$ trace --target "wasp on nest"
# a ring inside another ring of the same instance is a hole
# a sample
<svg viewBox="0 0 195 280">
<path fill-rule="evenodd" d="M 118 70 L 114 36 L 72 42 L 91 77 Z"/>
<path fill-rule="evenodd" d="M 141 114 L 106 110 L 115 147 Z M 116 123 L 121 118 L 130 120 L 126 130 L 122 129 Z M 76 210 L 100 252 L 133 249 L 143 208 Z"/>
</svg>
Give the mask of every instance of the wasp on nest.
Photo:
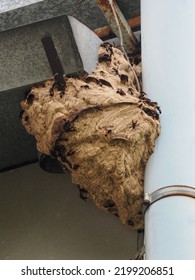
<svg viewBox="0 0 195 280">
<path fill-rule="evenodd" d="M 144 172 L 146 164 L 154 149 L 155 140 L 158 136 L 160 131 L 159 108 L 156 102 L 152 102 L 144 93 L 137 90 L 136 86 L 135 73 L 140 77 L 141 73 L 140 65 L 131 66 L 120 50 L 108 43 L 103 43 L 99 50 L 99 59 L 96 69 L 90 74 L 82 78 L 65 78 L 64 89 L 56 84 L 55 78 L 51 78 L 42 85 L 33 87 L 25 100 L 20 103 L 23 110 L 22 122 L 28 132 L 36 138 L 38 150 L 58 160 L 65 170 L 69 171 L 72 177 L 72 181 L 82 190 L 82 197 L 91 198 L 100 209 L 118 215 L 122 223 L 134 229 L 143 229 L 143 217 L 142 213 L 143 197 Z"/>
</svg>

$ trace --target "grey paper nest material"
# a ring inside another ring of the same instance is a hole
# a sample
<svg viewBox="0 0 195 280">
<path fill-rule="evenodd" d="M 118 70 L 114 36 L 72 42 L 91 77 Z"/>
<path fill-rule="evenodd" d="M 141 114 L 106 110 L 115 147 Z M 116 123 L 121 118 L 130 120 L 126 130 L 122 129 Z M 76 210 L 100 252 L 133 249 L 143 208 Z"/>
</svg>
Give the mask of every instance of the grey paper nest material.
<svg viewBox="0 0 195 280">
<path fill-rule="evenodd" d="M 73 183 L 79 185 L 84 195 L 92 199 L 99 208 L 119 216 L 123 224 L 127 224 L 133 229 L 143 228 L 143 218 L 142 213 L 144 172 L 146 164 L 153 151 L 155 140 L 159 134 L 160 128 L 157 103 L 149 100 L 144 94 L 137 91 L 135 85 L 135 77 L 127 61 L 119 50 L 108 44 L 103 44 L 99 50 L 99 61 L 94 72 L 82 79 L 66 78 L 66 85 L 63 89 L 55 82 L 54 78 L 37 87 L 33 87 L 25 100 L 20 103 L 25 113 L 23 113 L 22 122 L 28 132 L 36 137 L 38 150 L 59 160 L 63 166 L 64 170 L 68 170 L 71 174 Z M 135 66 L 134 70 L 140 75 L 140 66 Z"/>
</svg>

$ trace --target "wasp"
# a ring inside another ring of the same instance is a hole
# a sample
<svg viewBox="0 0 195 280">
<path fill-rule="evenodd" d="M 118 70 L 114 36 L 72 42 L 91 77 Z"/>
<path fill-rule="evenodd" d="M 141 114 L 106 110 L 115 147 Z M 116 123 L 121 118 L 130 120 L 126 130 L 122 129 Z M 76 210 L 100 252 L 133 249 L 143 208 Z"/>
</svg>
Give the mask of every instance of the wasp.
<svg viewBox="0 0 195 280">
<path fill-rule="evenodd" d="M 81 165 L 75 164 L 73 167 L 74 170 L 77 170 L 80 166 Z"/>
<path fill-rule="evenodd" d="M 139 97 L 141 99 L 146 98 L 144 97 L 148 95 L 143 91 L 141 91 Z"/>
<path fill-rule="evenodd" d="M 19 115 L 19 119 L 22 119 L 23 113 L 24 115 L 24 110 L 20 111 Z"/>
<path fill-rule="evenodd" d="M 121 76 L 120 74 L 121 83 L 127 83 L 128 81 L 128 76 L 123 74 Z"/>
<path fill-rule="evenodd" d="M 159 114 L 163 113 L 162 112 L 160 107 L 158 106 L 156 106 L 157 111 L 158 109 Z"/>
<path fill-rule="evenodd" d="M 104 42 L 106 43 L 102 43 L 101 46 L 102 48 L 103 46 L 106 50 L 111 52 L 112 53 L 113 53 L 112 48 L 113 45 L 108 42 Z"/>
<path fill-rule="evenodd" d="M 75 128 L 72 122 L 68 121 L 64 124 L 63 129 L 63 130 L 67 132 L 74 131 L 75 131 Z"/>
<path fill-rule="evenodd" d="M 118 69 L 113 67 L 114 68 L 112 68 L 116 75 L 119 75 L 119 73 Z"/>
<path fill-rule="evenodd" d="M 80 198 L 84 200 L 85 202 L 87 199 L 87 193 L 88 193 L 84 188 L 80 188 L 80 187 L 78 184 L 77 186 L 79 190 L 79 194 Z"/>
<path fill-rule="evenodd" d="M 26 99 L 28 104 L 31 105 L 33 104 L 34 98 L 35 97 L 33 93 L 30 92 L 27 97 Z"/>
<path fill-rule="evenodd" d="M 31 91 L 31 89 L 29 89 L 24 92 L 25 100 L 27 98 Z"/>
<path fill-rule="evenodd" d="M 134 226 L 134 222 L 132 220 L 128 220 L 128 225 L 130 226 Z"/>
<path fill-rule="evenodd" d="M 85 79 L 86 82 L 94 82 L 98 84 L 99 83 L 98 79 L 94 78 L 96 77 L 87 76 Z"/>
<path fill-rule="evenodd" d="M 53 96 L 55 91 L 55 87 L 59 92 L 61 99 L 65 92 L 65 86 L 67 85 L 57 82 L 59 81 L 55 81 L 52 85 L 52 86 L 49 91 L 51 97 L 52 96 Z"/>
<path fill-rule="evenodd" d="M 64 163 L 63 166 L 68 170 L 69 173 L 71 168 L 72 170 L 72 165 L 71 164 L 67 159 L 65 155 L 63 155 L 60 157 L 63 163 Z M 64 166 L 65 162 L 68 166 L 68 168 L 65 166 Z"/>
<path fill-rule="evenodd" d="M 99 56 L 98 61 L 101 62 L 107 62 L 107 61 L 111 62 L 111 56 L 108 54 L 103 54 Z"/>
<path fill-rule="evenodd" d="M 142 109 L 146 114 L 154 119 L 157 119 L 158 121 L 159 117 L 159 116 L 157 112 L 149 109 L 150 108 L 142 108 Z"/>
<path fill-rule="evenodd" d="M 136 121 L 132 120 L 132 127 L 134 130 L 137 125 L 137 119 Z"/>
<path fill-rule="evenodd" d="M 105 134 L 106 137 L 112 133 L 112 129 L 107 129 L 106 133 Z"/>
<path fill-rule="evenodd" d="M 90 88 L 89 85 L 85 84 L 87 85 L 82 85 L 81 88 L 88 89 Z"/>
<path fill-rule="evenodd" d="M 75 154 L 75 151 L 72 149 L 70 149 L 67 154 L 67 156 L 71 156 Z"/>
<path fill-rule="evenodd" d="M 64 146 L 57 143 L 56 142 L 52 151 L 51 150 L 51 155 L 55 157 L 62 156 L 60 155 L 64 154 L 65 150 L 65 147 Z"/>
<path fill-rule="evenodd" d="M 24 118 L 24 119 L 27 123 L 29 120 L 29 116 L 26 115 Z"/>
<path fill-rule="evenodd" d="M 115 203 L 113 202 L 109 202 L 107 203 L 103 206 L 107 209 L 105 210 L 109 210 L 109 209 L 114 207 L 115 205 Z"/>
<path fill-rule="evenodd" d="M 121 89 L 117 89 L 116 93 L 120 94 L 121 96 L 125 96 L 127 94 Z"/>
</svg>

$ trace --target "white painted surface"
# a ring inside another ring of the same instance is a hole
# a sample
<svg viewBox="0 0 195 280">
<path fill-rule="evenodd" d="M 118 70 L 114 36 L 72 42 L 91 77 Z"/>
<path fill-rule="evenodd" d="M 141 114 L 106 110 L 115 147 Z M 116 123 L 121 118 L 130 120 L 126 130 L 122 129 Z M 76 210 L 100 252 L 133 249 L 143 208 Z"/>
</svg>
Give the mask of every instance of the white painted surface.
<svg viewBox="0 0 195 280">
<path fill-rule="evenodd" d="M 142 46 L 143 78 L 144 90 L 150 98 L 158 102 L 162 110 L 161 121 L 161 134 L 156 143 L 155 151 L 150 159 L 146 169 L 145 184 L 145 191 L 150 193 L 159 188 L 170 185 L 180 185 L 195 186 L 195 127 L 194 123 L 195 117 L 195 85 L 194 81 L 195 69 L 195 0 L 146 0 L 141 0 L 142 29 Z M 146 213 L 145 223 L 146 231 L 146 259 L 195 259 L 195 199 L 184 197 L 172 197 L 166 198 L 153 204 Z"/>
<path fill-rule="evenodd" d="M 99 210 L 91 201 L 84 201 L 80 199 L 78 189 L 71 182 L 70 178 L 64 174 L 50 174 L 43 171 L 39 168 L 38 164 L 34 164 L 21 168 L 0 174 L 0 260 L 11 259 L 106 259 L 130 259 L 136 252 L 136 232 L 126 228 L 122 225 L 117 217 Z"/>
<path fill-rule="evenodd" d="M 150 209 L 146 213 L 145 219 L 146 225 L 145 223 L 146 255 L 146 259 L 171 260 L 185 260 L 195 259 L 195 202 L 192 198 L 182 197 L 168 197 L 160 200 L 152 205 Z"/>
</svg>

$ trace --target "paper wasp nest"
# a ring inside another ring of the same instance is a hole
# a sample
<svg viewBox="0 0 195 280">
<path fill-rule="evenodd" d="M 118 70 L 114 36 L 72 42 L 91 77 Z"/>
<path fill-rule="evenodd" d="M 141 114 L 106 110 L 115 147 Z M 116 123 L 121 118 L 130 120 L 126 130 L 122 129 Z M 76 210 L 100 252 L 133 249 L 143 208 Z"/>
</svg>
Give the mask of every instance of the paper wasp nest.
<svg viewBox="0 0 195 280">
<path fill-rule="evenodd" d="M 82 79 L 76 78 L 65 78 L 66 86 L 60 86 L 53 78 L 38 87 L 33 87 L 21 105 L 24 111 L 22 118 L 22 122 L 28 132 L 36 137 L 38 150 L 60 161 L 64 169 L 71 173 L 73 183 L 79 185 L 83 195 L 92 199 L 99 208 L 119 216 L 123 224 L 127 224 L 132 228 L 136 229 L 143 228 L 143 218 L 142 213 L 144 173 L 146 164 L 153 151 L 155 140 L 159 134 L 160 128 L 157 103 L 147 98 L 143 92 L 137 92 L 135 85 L 135 77 L 128 62 L 124 57 L 120 50 L 108 44 L 103 44 L 99 50 L 99 61 L 94 72 Z M 141 75 L 140 66 L 134 66 L 137 76 Z"/>
</svg>

